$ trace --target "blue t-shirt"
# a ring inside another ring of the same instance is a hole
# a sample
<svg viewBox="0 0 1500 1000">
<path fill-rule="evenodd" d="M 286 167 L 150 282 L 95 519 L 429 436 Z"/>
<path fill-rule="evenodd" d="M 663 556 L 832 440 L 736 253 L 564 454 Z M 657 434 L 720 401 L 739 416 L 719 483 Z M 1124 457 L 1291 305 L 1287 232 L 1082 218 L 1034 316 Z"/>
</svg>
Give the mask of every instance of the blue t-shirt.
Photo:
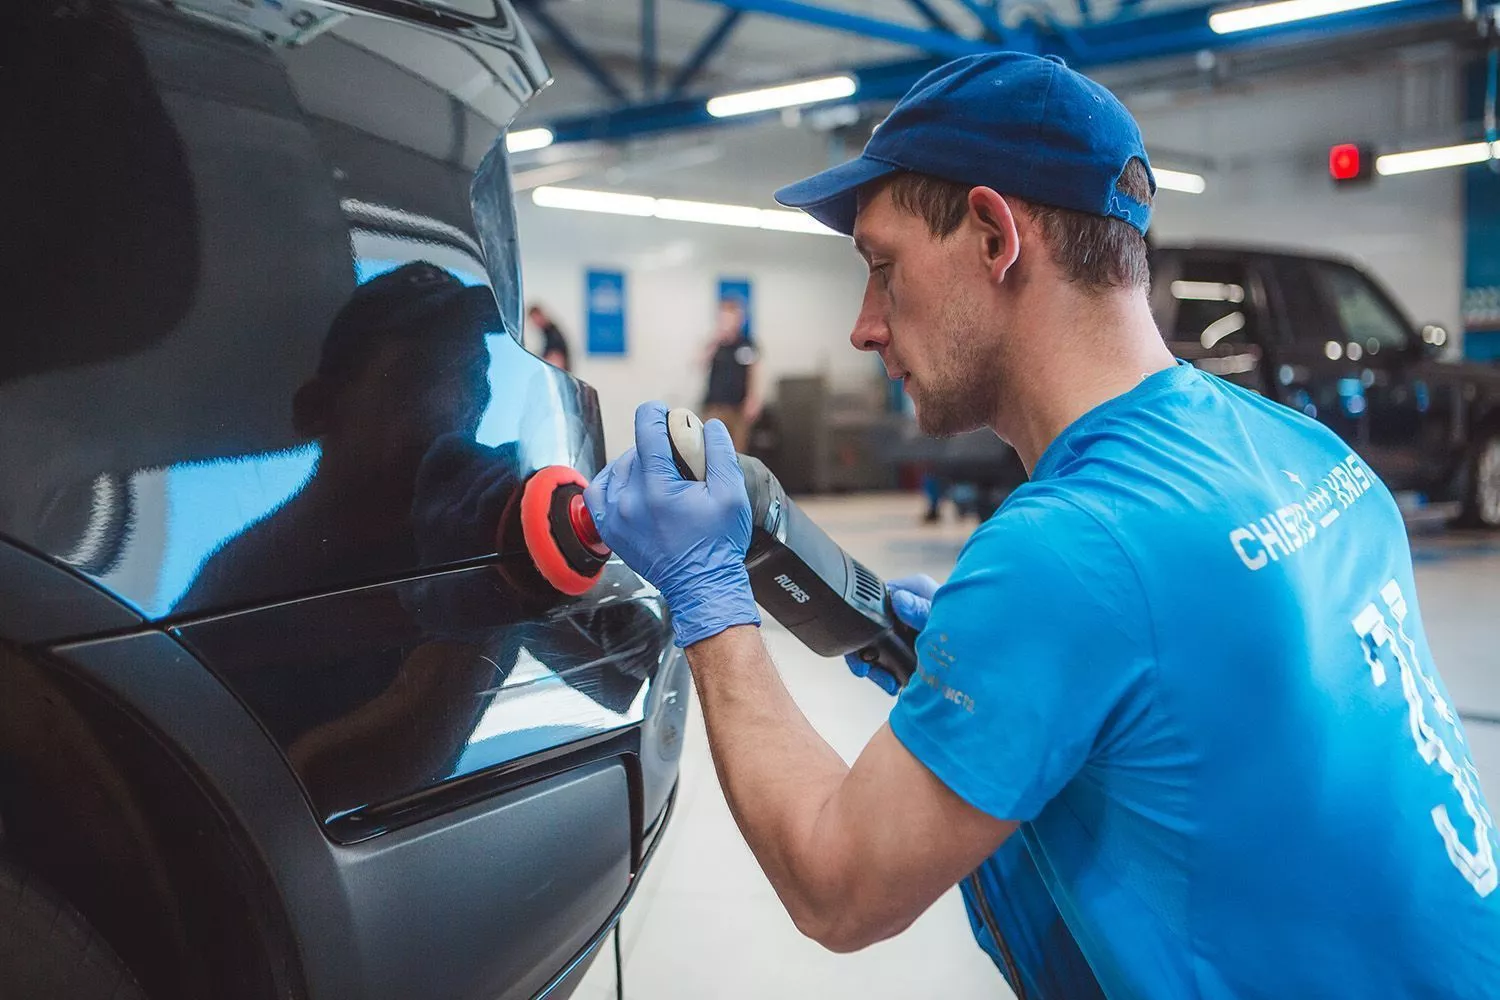
<svg viewBox="0 0 1500 1000">
<path fill-rule="evenodd" d="M 906 747 L 964 800 L 995 817 L 1019 821 L 1034 873 L 1109 998 L 1492 998 L 1500 996 L 1500 899 L 1496 837 L 1459 720 L 1433 663 L 1420 617 L 1404 525 L 1390 493 L 1344 443 L 1317 422 L 1184 364 L 1154 375 L 1074 422 L 1043 454 L 1033 475 L 967 543 L 918 643 L 919 669 L 894 709 L 890 725 Z M 1052 956 L 1045 913 L 1016 943 L 1031 980 L 1059 982 L 1072 973 L 1036 969 Z M 981 885 L 1004 890 L 1010 844 L 981 870 Z M 1000 899 L 999 922 L 1025 920 Z"/>
</svg>

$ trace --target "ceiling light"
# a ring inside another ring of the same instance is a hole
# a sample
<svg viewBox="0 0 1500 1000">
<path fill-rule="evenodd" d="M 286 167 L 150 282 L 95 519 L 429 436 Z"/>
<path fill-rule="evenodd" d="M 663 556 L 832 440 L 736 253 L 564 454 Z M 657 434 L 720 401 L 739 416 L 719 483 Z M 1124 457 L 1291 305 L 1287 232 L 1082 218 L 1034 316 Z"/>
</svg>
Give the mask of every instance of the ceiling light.
<svg viewBox="0 0 1500 1000">
<path fill-rule="evenodd" d="M 1281 0 L 1276 2 L 1216 11 L 1209 16 L 1209 26 L 1215 33 L 1224 34 L 1263 28 L 1295 21 L 1327 16 L 1395 2 L 1398 0 Z"/>
<path fill-rule="evenodd" d="M 1188 172 L 1157 168 L 1153 168 L 1152 172 L 1156 181 L 1158 189 L 1194 194 L 1202 194 L 1206 188 L 1206 182 L 1203 176 Z"/>
<path fill-rule="evenodd" d="M 532 190 L 533 201 L 537 206 L 643 217 L 654 215 L 656 199 L 650 197 L 591 190 L 543 186 Z"/>
<path fill-rule="evenodd" d="M 709 224 L 780 231 L 842 236 L 800 212 L 763 209 L 748 206 L 668 199 L 601 191 L 545 186 L 532 190 L 533 202 L 538 206 Z"/>
<path fill-rule="evenodd" d="M 1500 158 L 1500 143 L 1473 142 L 1466 144 L 1382 155 L 1376 159 L 1376 170 L 1381 176 L 1395 175 L 1426 170 L 1467 165 L 1480 163 L 1492 158 Z"/>
<path fill-rule="evenodd" d="M 552 144 L 554 140 L 554 133 L 546 128 L 534 128 L 508 133 L 506 137 L 506 148 L 508 153 L 516 153 L 544 148 Z"/>
<path fill-rule="evenodd" d="M 656 199 L 654 214 L 657 218 L 679 221 L 684 221 L 752 228 L 759 228 L 762 210 L 754 207 L 668 199 Z"/>
<path fill-rule="evenodd" d="M 839 236 L 843 235 L 819 222 L 802 211 L 761 210 L 760 228 L 772 230 Z"/>
<path fill-rule="evenodd" d="M 857 84 L 853 77 L 842 75 L 797 83 L 720 96 L 708 100 L 706 110 L 711 116 L 719 118 L 752 113 L 779 108 L 797 106 L 850 97 L 856 92 Z"/>
</svg>

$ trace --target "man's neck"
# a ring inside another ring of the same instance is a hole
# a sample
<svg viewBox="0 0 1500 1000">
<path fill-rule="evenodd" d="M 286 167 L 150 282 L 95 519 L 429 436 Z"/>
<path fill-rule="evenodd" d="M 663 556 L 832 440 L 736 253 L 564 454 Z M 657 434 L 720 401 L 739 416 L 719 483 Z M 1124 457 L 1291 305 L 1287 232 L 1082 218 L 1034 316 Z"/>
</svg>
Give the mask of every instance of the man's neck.
<svg viewBox="0 0 1500 1000">
<path fill-rule="evenodd" d="M 1027 335 L 1015 338 L 1007 359 L 1011 377 L 1005 387 L 1003 405 L 991 427 L 1015 448 L 1029 474 L 1049 445 L 1074 421 L 1099 405 L 1135 388 L 1145 377 L 1175 364 L 1157 329 L 1144 292 L 1130 292 L 1096 296 L 1072 295 L 1030 307 L 1021 317 Z"/>
</svg>

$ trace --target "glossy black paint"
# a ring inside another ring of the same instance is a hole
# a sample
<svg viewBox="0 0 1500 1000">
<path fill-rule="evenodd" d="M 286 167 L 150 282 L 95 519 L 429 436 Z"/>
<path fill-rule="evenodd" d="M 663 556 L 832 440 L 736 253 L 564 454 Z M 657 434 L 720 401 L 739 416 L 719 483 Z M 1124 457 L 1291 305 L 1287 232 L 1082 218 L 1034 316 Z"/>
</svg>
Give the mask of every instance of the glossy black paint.
<svg viewBox="0 0 1500 1000">
<path fill-rule="evenodd" d="M 1205 245 L 1157 250 L 1153 255 L 1153 309 L 1170 347 L 1178 356 L 1310 415 L 1340 434 L 1393 489 L 1420 491 L 1435 500 L 1455 499 L 1475 435 L 1493 428 L 1500 415 L 1500 368 L 1438 359 L 1419 337 L 1417 327 L 1381 285 L 1353 264 L 1333 257 L 1228 246 Z M 1212 286 L 1233 290 L 1238 301 L 1213 301 Z M 1204 290 L 1176 287 L 1181 280 L 1203 284 Z M 1383 339 L 1367 337 L 1371 330 L 1381 331 Z"/>
<path fill-rule="evenodd" d="M 469 210 L 469 172 L 497 133 L 495 126 L 441 88 L 377 55 L 381 47 L 448 46 L 454 59 L 480 60 L 469 47 L 389 21 L 345 20 L 296 47 L 261 42 L 209 21 L 94 1 L 82 17 L 38 18 L 32 25 L 42 57 L 15 70 L 48 101 L 21 147 L 36 184 L 14 187 L 7 196 L 30 207 L 38 252 L 17 263 L 23 296 L 6 325 L 17 332 L 0 375 L 0 455 L 9 473 L 0 485 L 0 532 L 75 568 L 151 619 L 236 607 L 405 575 L 495 553 L 495 522 L 509 490 L 542 464 L 570 464 L 591 475 L 603 461 L 593 390 L 528 354 L 512 336 L 519 321 L 482 308 L 454 309 L 413 287 L 388 289 L 372 303 L 368 278 L 422 260 L 461 284 L 487 284 Z M 94 73 L 68 74 L 74 59 L 91 59 Z"/>
<path fill-rule="evenodd" d="M 275 891 L 312 997 L 525 997 L 569 978 L 603 938 L 664 826 L 676 778 L 689 685 L 658 595 L 617 562 L 582 598 L 564 598 L 544 586 L 506 525 L 529 473 L 555 463 L 593 475 L 604 455 L 594 390 L 527 353 L 518 342 L 520 290 L 500 130 L 548 74 L 507 3 L 476 19 L 401 0 L 246 5 L 236 0 L 39 0 L 0 16 L 0 78 L 26 111 L 6 141 L 22 182 L 6 184 L 8 289 L 0 354 L 0 516 L 0 636 L 49 669 L 74 670 L 187 772 Z M 483 241 L 471 218 L 470 177 L 487 163 Z M 126 925 L 134 901 L 102 891 L 89 905 Z M 159 996 L 230 995 L 187 979 Z M 0 712 L 0 758 L 11 735 Z M 137 956 L 170 971 L 170 956 Z"/>
<path fill-rule="evenodd" d="M 640 595 L 641 583 L 626 571 L 613 572 L 593 595 L 601 599 L 533 618 L 496 568 L 484 566 L 401 583 L 369 587 L 180 626 L 176 632 L 249 708 L 290 762 L 320 818 L 340 839 L 359 839 L 384 826 L 379 807 L 399 802 L 409 811 L 416 798 L 457 780 L 564 746 L 641 725 L 646 715 L 653 679 L 673 651 L 659 598 Z"/>
</svg>

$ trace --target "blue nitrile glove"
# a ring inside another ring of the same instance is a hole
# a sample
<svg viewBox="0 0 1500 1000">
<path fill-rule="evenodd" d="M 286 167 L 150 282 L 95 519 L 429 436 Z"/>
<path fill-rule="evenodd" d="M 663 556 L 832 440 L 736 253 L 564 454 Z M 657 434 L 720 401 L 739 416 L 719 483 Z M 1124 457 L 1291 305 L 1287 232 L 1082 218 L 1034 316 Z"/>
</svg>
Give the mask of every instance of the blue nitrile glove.
<svg viewBox="0 0 1500 1000">
<path fill-rule="evenodd" d="M 887 586 L 892 608 L 901 621 L 920 632 L 925 627 L 930 613 L 932 600 L 939 585 L 930 576 L 916 575 L 888 582 Z M 857 652 L 845 656 L 849 669 L 856 677 L 866 677 L 889 694 L 896 695 L 900 689 L 896 678 L 883 669 L 875 668 L 859 659 Z"/>
<path fill-rule="evenodd" d="M 647 402 L 638 407 L 635 420 L 636 446 L 606 467 L 587 488 L 584 497 L 604 542 L 630 567 L 660 590 L 672 612 L 676 644 L 684 648 L 739 624 L 761 624 L 744 561 L 751 535 L 751 508 L 733 443 L 722 421 L 711 420 L 704 425 L 706 482 L 686 480 L 676 468 L 667 431 L 667 407 L 659 402 Z"/>
</svg>

